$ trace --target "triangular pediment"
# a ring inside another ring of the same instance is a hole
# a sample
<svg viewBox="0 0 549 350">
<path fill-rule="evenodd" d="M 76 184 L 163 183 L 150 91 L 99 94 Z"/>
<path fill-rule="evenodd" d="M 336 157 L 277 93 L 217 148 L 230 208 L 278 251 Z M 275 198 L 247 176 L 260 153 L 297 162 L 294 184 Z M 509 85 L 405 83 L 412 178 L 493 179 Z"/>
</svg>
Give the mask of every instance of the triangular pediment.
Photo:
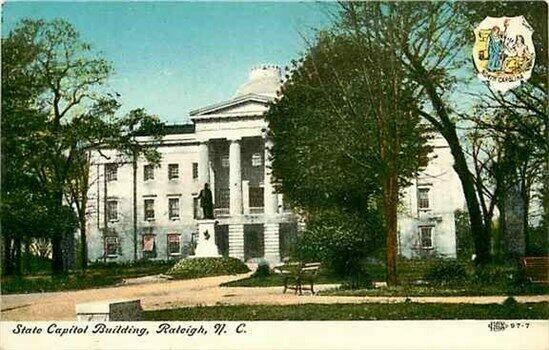
<svg viewBox="0 0 549 350">
<path fill-rule="evenodd" d="M 231 100 L 226 101 L 201 108 L 190 112 L 190 116 L 193 117 L 224 114 L 228 115 L 249 114 L 261 114 L 267 110 L 267 105 L 273 98 L 268 96 L 253 94 L 247 94 L 249 95 L 240 96 Z"/>
</svg>

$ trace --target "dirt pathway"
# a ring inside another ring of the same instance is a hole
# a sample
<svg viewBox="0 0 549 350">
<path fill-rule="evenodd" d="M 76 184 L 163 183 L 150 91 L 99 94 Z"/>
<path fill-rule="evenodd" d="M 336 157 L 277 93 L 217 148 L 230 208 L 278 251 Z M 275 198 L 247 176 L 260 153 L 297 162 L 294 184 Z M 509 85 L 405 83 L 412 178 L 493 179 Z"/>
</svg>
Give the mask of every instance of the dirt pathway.
<svg viewBox="0 0 549 350">
<path fill-rule="evenodd" d="M 291 293 L 282 294 L 282 287 L 219 287 L 223 283 L 247 277 L 249 274 L 242 275 L 211 277 L 191 280 L 171 281 L 126 285 L 113 287 L 64 292 L 6 295 L 1 297 L 1 320 L 75 320 L 75 304 L 85 302 L 115 299 L 127 299 L 136 298 L 141 299 L 143 309 L 148 310 L 204 305 L 245 304 L 274 304 L 279 305 L 317 303 L 362 303 L 366 302 L 385 303 L 405 302 L 406 297 L 374 297 L 316 296 L 308 295 L 298 296 Z M 436 303 L 473 303 L 477 304 L 500 303 L 505 300 L 506 296 L 472 296 L 470 297 L 409 297 L 413 302 Z M 518 302 L 536 302 L 549 301 L 549 295 L 545 296 L 519 296 L 515 297 Z M 318 290 L 334 287 L 333 285 L 321 285 Z"/>
</svg>

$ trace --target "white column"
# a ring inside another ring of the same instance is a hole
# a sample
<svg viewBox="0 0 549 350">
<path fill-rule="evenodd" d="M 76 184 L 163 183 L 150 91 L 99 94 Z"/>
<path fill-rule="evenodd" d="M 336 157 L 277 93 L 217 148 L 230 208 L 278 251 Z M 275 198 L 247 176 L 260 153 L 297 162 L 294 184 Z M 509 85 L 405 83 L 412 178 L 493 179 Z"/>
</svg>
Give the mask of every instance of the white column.
<svg viewBox="0 0 549 350">
<path fill-rule="evenodd" d="M 250 214 L 249 194 L 249 180 L 245 180 L 243 181 L 242 182 L 242 186 L 243 206 L 243 213 L 246 214 Z"/>
<path fill-rule="evenodd" d="M 265 259 L 270 263 L 279 263 L 280 261 L 279 233 L 279 222 L 264 222 L 264 249 Z"/>
<path fill-rule="evenodd" d="M 271 181 L 272 181 L 272 175 L 270 155 L 270 147 L 271 149 L 273 144 L 270 139 L 266 138 L 265 141 L 264 181 L 264 212 L 266 217 L 271 216 L 275 216 L 278 211 L 278 199 Z"/>
<path fill-rule="evenodd" d="M 229 245 L 229 256 L 240 259 L 240 260 L 244 260 L 244 224 L 229 224 L 228 227 L 229 233 L 228 231 Z"/>
<path fill-rule="evenodd" d="M 236 140 L 230 140 L 229 155 L 229 178 L 230 200 L 230 215 L 242 215 L 242 190 L 241 167 L 241 152 L 240 139 Z"/>
<path fill-rule="evenodd" d="M 210 183 L 209 166 L 209 150 L 207 141 L 202 141 L 199 145 L 199 151 L 198 174 L 199 188 L 202 189 L 205 183 Z"/>
</svg>

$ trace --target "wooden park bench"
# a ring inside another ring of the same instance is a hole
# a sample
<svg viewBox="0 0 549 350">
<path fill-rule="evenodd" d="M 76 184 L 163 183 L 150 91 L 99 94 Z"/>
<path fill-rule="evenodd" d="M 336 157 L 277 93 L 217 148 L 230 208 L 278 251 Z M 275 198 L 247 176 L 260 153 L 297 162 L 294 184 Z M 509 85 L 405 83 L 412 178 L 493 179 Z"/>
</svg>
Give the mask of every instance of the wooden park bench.
<svg viewBox="0 0 549 350">
<path fill-rule="evenodd" d="M 525 276 L 530 282 L 535 283 L 541 283 L 545 284 L 549 283 L 549 257 L 524 257 L 521 262 L 524 269 Z"/>
<path fill-rule="evenodd" d="M 294 263 L 289 263 L 275 268 L 273 272 L 283 275 L 284 279 L 284 285 L 283 294 L 289 289 L 294 290 L 296 294 L 302 295 L 303 290 L 310 290 L 312 294 L 315 294 L 314 289 L 314 285 L 316 278 L 316 276 L 321 266 L 321 263 L 309 263 L 298 262 Z"/>
</svg>

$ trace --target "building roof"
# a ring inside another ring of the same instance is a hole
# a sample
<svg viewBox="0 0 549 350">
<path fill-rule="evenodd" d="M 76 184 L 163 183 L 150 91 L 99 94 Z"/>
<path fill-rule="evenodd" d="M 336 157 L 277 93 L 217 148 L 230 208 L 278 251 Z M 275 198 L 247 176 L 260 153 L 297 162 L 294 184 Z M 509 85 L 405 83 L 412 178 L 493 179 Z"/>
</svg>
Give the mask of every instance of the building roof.
<svg viewBox="0 0 549 350">
<path fill-rule="evenodd" d="M 173 124 L 169 125 L 165 124 L 163 127 L 163 130 L 165 135 L 181 134 L 191 134 L 195 132 L 195 124 L 193 123 L 190 123 L 186 124 Z M 150 133 L 144 132 L 139 132 L 138 131 L 137 136 L 150 136 Z"/>
<path fill-rule="evenodd" d="M 195 132 L 195 124 L 193 123 L 190 123 L 186 124 L 180 124 L 164 125 L 164 131 L 166 135 L 175 134 L 191 134 Z"/>
</svg>

